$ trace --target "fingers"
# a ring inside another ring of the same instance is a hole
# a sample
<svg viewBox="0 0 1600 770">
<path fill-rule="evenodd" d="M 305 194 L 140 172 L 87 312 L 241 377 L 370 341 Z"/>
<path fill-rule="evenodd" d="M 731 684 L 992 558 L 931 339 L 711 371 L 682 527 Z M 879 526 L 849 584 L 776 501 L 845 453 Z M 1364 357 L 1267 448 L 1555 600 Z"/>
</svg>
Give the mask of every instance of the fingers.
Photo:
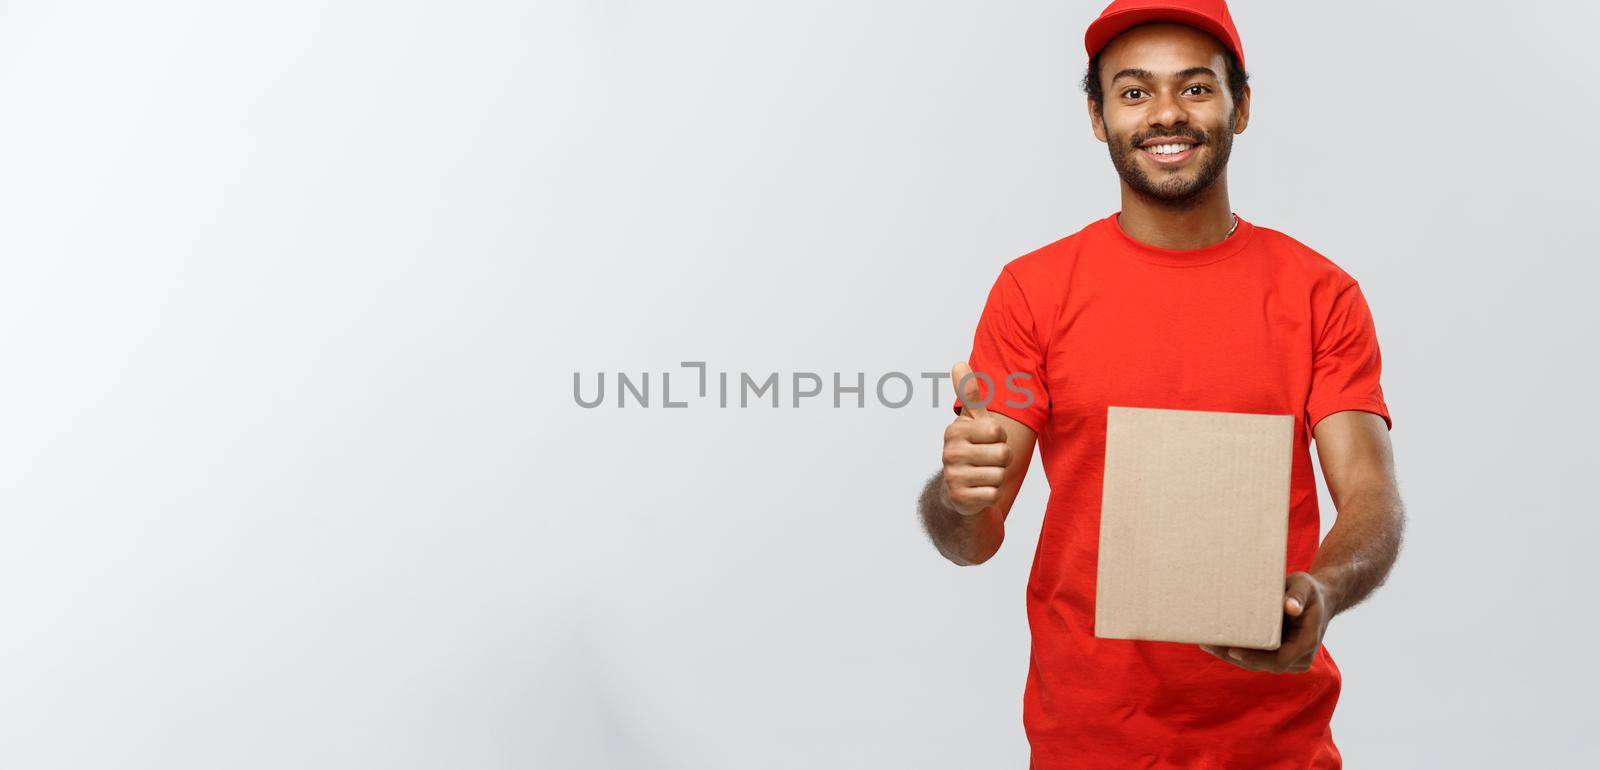
<svg viewBox="0 0 1600 770">
<path fill-rule="evenodd" d="M 977 418 L 987 414 L 986 403 L 983 398 L 979 384 L 981 377 L 973 372 L 966 361 L 956 362 L 951 371 L 952 382 L 957 397 L 963 405 L 962 415 Z"/>
<path fill-rule="evenodd" d="M 1281 648 L 1277 651 L 1268 651 L 1231 647 L 1220 647 L 1208 645 L 1199 645 L 1202 650 L 1228 663 L 1249 671 L 1267 673 L 1303 673 L 1309 670 L 1314 661 L 1316 650 L 1303 651 Z"/>
<path fill-rule="evenodd" d="M 948 443 L 953 441 L 968 442 L 975 444 L 993 444 L 1006 442 L 1007 436 L 1005 429 L 999 421 L 992 419 L 976 419 L 958 418 L 946 427 L 945 440 Z"/>
<path fill-rule="evenodd" d="M 1278 667 L 1278 651 L 1266 651 L 1238 648 L 1229 648 L 1227 654 L 1229 659 L 1237 665 L 1253 671 L 1276 671 Z"/>
<path fill-rule="evenodd" d="M 975 421 L 959 418 L 946 428 L 944 439 L 946 462 L 969 463 L 983 465 L 1009 465 L 1012 458 L 1011 449 L 1006 443 L 1007 436 L 1003 426 L 992 420 Z"/>
<path fill-rule="evenodd" d="M 956 430 L 954 439 L 947 435 L 943 456 L 944 480 L 946 495 L 954 508 L 964 515 L 975 515 L 987 507 L 998 503 L 1007 468 L 1011 460 L 1011 450 L 1002 437 L 998 443 L 973 443 L 960 437 L 962 431 Z M 958 418 L 955 425 L 966 426 L 969 432 L 981 429 L 989 420 L 973 420 Z"/>
<path fill-rule="evenodd" d="M 998 486 L 956 486 L 947 489 L 946 493 L 956 510 L 962 514 L 968 516 L 976 515 L 991 506 L 998 504 L 1000 499 L 1000 490 Z"/>
<path fill-rule="evenodd" d="M 1284 619 L 1284 637 L 1277 656 L 1277 663 L 1281 670 L 1297 674 L 1308 670 L 1322 641 L 1324 626 L 1322 615 L 1324 610 L 1314 591 L 1304 600 L 1297 596 L 1286 599 L 1286 604 L 1297 599 L 1303 608 L 1298 614 Z"/>
<path fill-rule="evenodd" d="M 1274 673 L 1304 673 L 1310 669 L 1321 646 L 1326 621 L 1323 616 L 1325 609 L 1313 579 L 1303 573 L 1296 573 L 1288 578 L 1285 597 L 1285 614 L 1282 643 L 1276 651 L 1268 651 L 1206 645 L 1200 645 L 1204 651 L 1229 663 L 1251 671 Z"/>
<path fill-rule="evenodd" d="M 1249 671 L 1282 673 L 1278 667 L 1275 653 L 1264 651 L 1230 647 L 1222 647 L 1211 645 L 1199 645 L 1202 650 L 1213 656 L 1230 664 Z"/>
<path fill-rule="evenodd" d="M 1283 639 L 1277 651 L 1269 651 L 1209 645 L 1199 645 L 1203 651 L 1231 664 L 1250 671 L 1274 673 L 1304 673 L 1310 669 L 1320 648 L 1327 623 L 1327 608 L 1322 598 L 1322 590 L 1314 577 L 1305 572 L 1294 572 L 1285 578 Z"/>
<path fill-rule="evenodd" d="M 983 487 L 999 487 L 1004 482 L 1005 466 L 987 466 L 955 465 L 946 470 L 946 479 L 952 486 Z"/>
<path fill-rule="evenodd" d="M 1299 617 L 1312 603 L 1316 597 L 1315 587 L 1309 575 L 1304 572 L 1297 572 L 1289 575 L 1286 579 L 1286 585 L 1284 605 L 1284 612 L 1291 617 Z"/>
</svg>

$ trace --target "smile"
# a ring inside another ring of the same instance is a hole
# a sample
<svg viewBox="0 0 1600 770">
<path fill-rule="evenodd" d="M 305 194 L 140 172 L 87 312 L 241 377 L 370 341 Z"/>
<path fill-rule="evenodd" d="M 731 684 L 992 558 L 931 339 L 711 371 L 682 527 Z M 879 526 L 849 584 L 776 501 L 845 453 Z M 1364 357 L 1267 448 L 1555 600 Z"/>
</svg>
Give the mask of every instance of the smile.
<svg viewBox="0 0 1600 770">
<path fill-rule="evenodd" d="M 1181 162 L 1191 156 L 1198 145 L 1187 142 L 1175 142 L 1173 143 L 1161 143 L 1145 145 L 1140 148 L 1146 155 L 1159 164 L 1175 164 Z"/>
</svg>

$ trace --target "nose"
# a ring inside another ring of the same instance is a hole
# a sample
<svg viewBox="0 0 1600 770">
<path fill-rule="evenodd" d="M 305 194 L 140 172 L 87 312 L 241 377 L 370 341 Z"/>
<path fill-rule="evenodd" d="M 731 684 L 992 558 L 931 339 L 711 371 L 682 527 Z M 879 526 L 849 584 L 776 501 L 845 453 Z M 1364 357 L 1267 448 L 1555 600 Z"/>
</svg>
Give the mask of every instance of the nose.
<svg viewBox="0 0 1600 770">
<path fill-rule="evenodd" d="M 1182 102 L 1174 92 L 1166 91 L 1153 95 L 1151 106 L 1147 113 L 1147 124 L 1151 126 L 1168 127 L 1187 123 L 1187 113 Z"/>
</svg>

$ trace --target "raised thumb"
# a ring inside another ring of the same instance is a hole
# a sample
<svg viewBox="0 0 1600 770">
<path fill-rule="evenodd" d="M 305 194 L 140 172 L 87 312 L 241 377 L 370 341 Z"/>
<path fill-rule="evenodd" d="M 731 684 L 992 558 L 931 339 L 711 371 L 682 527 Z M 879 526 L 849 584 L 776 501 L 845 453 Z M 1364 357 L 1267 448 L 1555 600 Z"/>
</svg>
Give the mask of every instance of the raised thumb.
<svg viewBox="0 0 1600 770">
<path fill-rule="evenodd" d="M 980 378 L 974 374 L 966 361 L 956 362 L 951 371 L 952 381 L 957 397 L 963 405 L 962 414 L 975 419 L 987 413 L 978 382 Z"/>
</svg>

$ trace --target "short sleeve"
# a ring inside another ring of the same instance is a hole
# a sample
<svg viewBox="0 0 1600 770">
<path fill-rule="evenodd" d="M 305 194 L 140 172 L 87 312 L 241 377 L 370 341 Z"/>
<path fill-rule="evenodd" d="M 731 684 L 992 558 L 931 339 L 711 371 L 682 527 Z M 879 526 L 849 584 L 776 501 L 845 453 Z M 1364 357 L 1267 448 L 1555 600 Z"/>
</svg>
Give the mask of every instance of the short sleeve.
<svg viewBox="0 0 1600 770">
<path fill-rule="evenodd" d="M 1338 292 L 1315 346 L 1311 382 L 1307 403 L 1305 423 L 1308 431 L 1327 416 L 1338 411 L 1357 410 L 1372 412 L 1382 417 L 1387 428 L 1392 429 L 1392 421 L 1380 386 L 1381 356 L 1372 315 L 1358 284 L 1353 282 Z"/>
<path fill-rule="evenodd" d="M 977 377 L 988 410 L 1013 418 L 1039 433 L 1043 432 L 1049 412 L 1049 401 L 1045 378 L 1045 360 L 1035 319 L 1022 286 L 1010 269 L 1004 269 L 993 285 L 979 319 L 968 363 Z M 961 403 L 957 399 L 954 410 L 960 413 Z"/>
</svg>

